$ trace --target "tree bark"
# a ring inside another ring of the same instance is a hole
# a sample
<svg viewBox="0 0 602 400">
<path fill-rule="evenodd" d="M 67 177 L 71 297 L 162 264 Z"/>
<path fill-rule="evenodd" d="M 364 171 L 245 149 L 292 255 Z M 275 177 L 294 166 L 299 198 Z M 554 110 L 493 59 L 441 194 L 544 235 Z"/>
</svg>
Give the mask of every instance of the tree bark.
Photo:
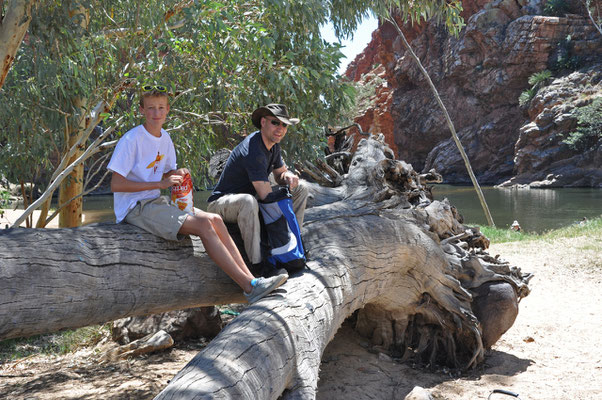
<svg viewBox="0 0 602 400">
<path fill-rule="evenodd" d="M 31 9 L 35 1 L 31 0 L 9 0 L 6 7 L 6 13 L 4 16 L 0 15 L 0 61 L 1 65 L 0 72 L 0 87 L 1 89 L 15 58 L 18 49 L 26 33 L 32 18 L 31 15 Z"/>
<path fill-rule="evenodd" d="M 76 166 L 67 179 L 62 182 L 59 188 L 59 205 L 67 204 L 60 210 L 59 217 L 59 227 L 64 228 L 81 226 L 82 222 L 83 200 L 81 196 L 77 197 L 83 192 L 84 184 L 83 180 L 84 172 L 84 166 L 83 163 Z M 78 145 L 82 138 L 89 122 L 87 116 L 87 100 L 80 96 L 76 96 L 71 99 L 74 107 L 78 111 L 79 117 L 77 123 L 73 122 L 65 128 L 66 132 L 64 154 L 70 152 L 73 148 L 77 149 L 67 163 L 71 164 L 81 156 L 85 149 L 83 143 Z M 89 10 L 85 9 L 81 4 L 69 13 L 72 19 L 75 15 L 81 15 L 80 24 L 82 28 L 87 29 L 89 24 Z"/>
<path fill-rule="evenodd" d="M 304 244 L 309 253 L 308 269 L 294 275 L 275 292 L 244 310 L 156 396 L 160 399 L 229 398 L 290 399 L 315 397 L 321 354 L 344 320 L 358 309 L 357 329 L 380 348 L 428 363 L 444 363 L 457 367 L 473 367 L 484 359 L 484 348 L 492 344 L 515 320 L 517 302 L 529 292 L 527 284 L 530 276 L 483 251 L 489 243 L 476 229 L 462 225 L 454 208 L 446 202 L 433 201 L 410 165 L 392 159 L 382 137 L 361 140 L 342 185 L 326 195 L 323 188 L 314 192 L 313 207 L 307 210 L 303 230 Z M 0 282 L 0 337 L 5 338 L 95 323 L 127 316 L 187 307 L 242 301 L 242 293 L 206 256 L 199 241 L 187 239 L 178 243 L 166 242 L 127 225 L 113 226 L 109 224 L 66 230 L 12 230 L 0 236 L 1 271 Z M 492 302 L 477 290 L 485 285 L 499 285 L 509 288 L 510 295 Z M 479 313 L 473 312 L 473 299 L 479 299 Z"/>
<path fill-rule="evenodd" d="M 59 226 L 62 228 L 75 227 L 81 226 L 82 222 L 83 206 L 83 201 L 82 197 L 76 197 L 83 192 L 84 163 L 79 163 L 73 170 L 61 183 L 59 187 L 59 205 L 68 204 L 60 211 L 59 218 Z M 65 138 L 66 142 L 65 154 L 75 145 L 77 149 L 68 161 L 68 165 L 74 163 L 83 153 L 85 149 L 83 145 L 78 143 L 81 135 L 86 129 L 84 117 L 78 127 L 70 128 Z M 83 111 L 83 104 L 80 97 L 73 100 L 76 107 Z"/>
<path fill-rule="evenodd" d="M 0 232 L 0 339 L 27 336 L 101 323 L 128 316 L 149 314 L 185 308 L 243 301 L 242 291 L 206 256 L 201 240 L 186 238 L 179 242 L 166 241 L 126 224 L 98 224 L 72 229 L 28 229 L 18 228 Z"/>
</svg>

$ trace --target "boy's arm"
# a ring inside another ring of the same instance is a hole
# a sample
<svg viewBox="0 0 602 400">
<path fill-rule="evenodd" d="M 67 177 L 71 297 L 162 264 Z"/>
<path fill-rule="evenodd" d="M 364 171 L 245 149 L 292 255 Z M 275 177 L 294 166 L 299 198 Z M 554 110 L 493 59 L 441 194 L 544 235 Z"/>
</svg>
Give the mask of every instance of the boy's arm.
<svg viewBox="0 0 602 400">
<path fill-rule="evenodd" d="M 137 192 L 146 190 L 161 189 L 165 189 L 181 183 L 184 177 L 178 172 L 181 170 L 173 170 L 163 174 L 161 181 L 155 182 L 137 182 L 128 179 L 116 172 L 112 172 L 111 183 L 111 192 Z"/>
</svg>

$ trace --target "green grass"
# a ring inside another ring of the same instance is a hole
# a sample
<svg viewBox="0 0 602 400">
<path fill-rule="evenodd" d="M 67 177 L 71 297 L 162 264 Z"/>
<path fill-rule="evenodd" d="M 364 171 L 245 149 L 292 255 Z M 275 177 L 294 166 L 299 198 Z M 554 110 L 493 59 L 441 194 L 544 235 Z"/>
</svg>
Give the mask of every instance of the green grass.
<svg viewBox="0 0 602 400">
<path fill-rule="evenodd" d="M 67 330 L 51 334 L 34 336 L 26 338 L 22 338 L 10 339 L 0 342 L 0 363 L 19 359 L 33 355 L 43 354 L 54 355 L 61 355 L 76 351 L 81 348 L 94 345 L 106 336 L 110 334 L 109 324 L 85 327 L 74 330 Z"/>
<path fill-rule="evenodd" d="M 597 250 L 601 247 L 595 244 L 596 240 L 602 240 L 602 215 L 600 217 L 586 221 L 586 222 L 569 226 L 563 228 L 547 231 L 541 234 L 522 232 L 516 232 L 509 229 L 504 229 L 494 228 L 487 226 L 480 226 L 481 231 L 486 237 L 490 239 L 491 243 L 499 243 L 534 240 L 552 240 L 562 238 L 573 238 L 585 236 L 593 240 L 585 245 Z"/>
<path fill-rule="evenodd" d="M 566 238 L 571 238 L 583 236 L 602 238 L 602 216 L 597 218 L 586 221 L 584 223 L 576 224 L 556 230 L 552 230 L 543 234 L 543 238 L 547 239 Z"/>
<path fill-rule="evenodd" d="M 487 226 L 479 226 L 482 233 L 493 243 L 500 243 L 520 241 L 531 240 L 536 239 L 538 235 L 524 232 L 516 232 L 510 229 L 505 229 L 495 228 Z"/>
</svg>

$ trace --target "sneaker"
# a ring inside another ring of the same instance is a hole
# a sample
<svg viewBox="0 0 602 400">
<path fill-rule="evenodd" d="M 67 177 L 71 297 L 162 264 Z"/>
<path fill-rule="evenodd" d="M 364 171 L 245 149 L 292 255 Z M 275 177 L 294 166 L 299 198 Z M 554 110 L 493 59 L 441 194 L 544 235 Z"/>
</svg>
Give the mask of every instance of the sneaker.
<svg viewBox="0 0 602 400">
<path fill-rule="evenodd" d="M 273 291 L 284 283 L 287 279 L 288 275 L 281 274 L 283 275 L 278 275 L 268 278 L 258 278 L 255 286 L 253 287 L 251 292 L 247 294 L 247 293 L 244 294 L 247 299 L 248 303 L 251 304 L 257 301 Z"/>
</svg>

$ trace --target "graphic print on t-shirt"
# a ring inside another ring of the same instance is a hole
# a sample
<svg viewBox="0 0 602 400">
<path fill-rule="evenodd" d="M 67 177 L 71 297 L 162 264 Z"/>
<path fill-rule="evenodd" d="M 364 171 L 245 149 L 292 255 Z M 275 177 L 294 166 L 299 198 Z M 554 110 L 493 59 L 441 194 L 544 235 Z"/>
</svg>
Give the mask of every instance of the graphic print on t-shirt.
<svg viewBox="0 0 602 400">
<path fill-rule="evenodd" d="M 156 171 L 159 165 L 159 163 L 165 156 L 166 155 L 162 155 L 158 152 L 155 160 L 146 167 L 148 169 L 153 168 L 153 173 L 156 173 Z"/>
</svg>

